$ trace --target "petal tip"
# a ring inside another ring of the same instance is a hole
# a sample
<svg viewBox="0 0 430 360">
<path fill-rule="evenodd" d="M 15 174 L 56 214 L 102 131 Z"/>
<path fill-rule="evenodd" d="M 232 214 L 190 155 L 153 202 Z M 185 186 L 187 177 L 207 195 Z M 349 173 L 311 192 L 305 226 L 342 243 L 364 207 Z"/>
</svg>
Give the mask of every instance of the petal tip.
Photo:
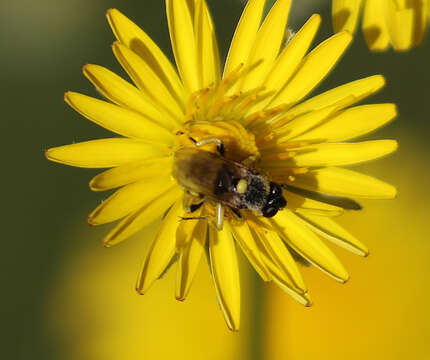
<svg viewBox="0 0 430 360">
<path fill-rule="evenodd" d="M 342 277 L 337 279 L 340 283 L 344 284 L 348 282 L 350 279 L 350 275 L 347 273 L 346 273 L 342 275 Z"/>
<path fill-rule="evenodd" d="M 145 266 L 144 269 L 142 273 L 141 273 L 137 282 L 136 289 L 137 293 L 141 295 L 145 295 L 149 289 L 153 284 L 155 280 L 149 281 L 147 275 L 145 271 Z"/>
<path fill-rule="evenodd" d="M 306 307 L 308 307 L 308 308 L 313 306 L 313 303 L 310 296 L 308 291 L 307 291 L 302 295 L 301 296 L 301 300 L 302 300 L 301 304 Z"/>
<path fill-rule="evenodd" d="M 112 236 L 110 236 L 110 234 L 106 235 L 102 240 L 102 244 L 104 248 L 110 248 L 114 246 L 115 244 L 112 243 Z"/>
<path fill-rule="evenodd" d="M 84 75 L 87 76 L 88 72 L 90 72 L 92 68 L 93 68 L 97 65 L 90 64 L 86 64 L 84 65 L 83 65 L 81 70 Z"/>
<path fill-rule="evenodd" d="M 397 198 L 398 194 L 397 188 L 393 186 L 392 189 L 392 193 L 390 194 L 390 198 L 393 199 Z"/>
<path fill-rule="evenodd" d="M 343 30 L 334 35 L 332 36 L 344 37 L 346 42 L 348 43 L 352 41 L 353 37 L 353 34 L 348 30 Z"/>
<path fill-rule="evenodd" d="M 75 98 L 78 93 L 71 91 L 66 91 L 64 94 L 64 100 L 67 104 L 73 108 L 73 98 Z"/>
<path fill-rule="evenodd" d="M 399 148 L 399 144 L 397 140 L 391 140 L 392 148 L 393 153 L 395 151 Z"/>
<path fill-rule="evenodd" d="M 239 326 L 235 324 L 230 324 L 228 323 L 227 325 L 229 330 L 233 332 L 238 332 L 239 330 Z"/>
<path fill-rule="evenodd" d="M 111 47 L 115 55 L 116 53 L 121 51 L 121 47 L 124 46 L 120 41 L 116 40 L 112 43 Z"/>
<path fill-rule="evenodd" d="M 370 253 L 369 249 L 362 244 L 361 245 L 360 247 L 355 247 L 355 249 L 354 254 L 355 254 L 364 258 L 367 258 L 370 254 Z"/>
<path fill-rule="evenodd" d="M 136 286 L 135 291 L 136 289 L 136 292 L 140 295 L 145 295 L 145 293 L 141 287 L 140 286 Z"/>
<path fill-rule="evenodd" d="M 87 218 L 87 223 L 91 226 L 95 226 L 100 224 L 96 222 L 98 221 L 93 220 L 95 219 L 94 218 L 93 214 L 90 214 Z"/>
<path fill-rule="evenodd" d="M 108 19 L 112 17 L 112 15 L 116 14 L 114 13 L 120 13 L 118 12 L 120 11 L 115 8 L 108 8 L 110 9 L 106 10 L 106 16 Z"/>
<path fill-rule="evenodd" d="M 69 98 L 71 93 L 73 92 L 70 91 L 65 91 L 63 95 L 64 101 L 68 102 L 68 98 Z"/>
<path fill-rule="evenodd" d="M 392 103 L 391 106 L 392 106 L 392 110 L 394 114 L 394 116 L 397 116 L 398 114 L 398 106 L 394 103 Z"/>
<path fill-rule="evenodd" d="M 89 183 L 88 186 L 89 184 L 89 189 L 93 191 L 99 191 L 99 190 L 95 184 L 96 184 L 96 181 L 94 181 L 94 177 Z"/>
<path fill-rule="evenodd" d="M 313 306 L 313 303 L 311 299 L 310 298 L 306 300 L 308 301 L 302 305 L 306 306 L 305 307 L 309 308 Z"/>
<path fill-rule="evenodd" d="M 47 160 L 52 160 L 50 161 L 54 160 L 52 159 L 50 154 L 52 153 L 53 149 L 53 148 L 49 149 L 48 149 L 44 151 L 44 155 Z"/>
<path fill-rule="evenodd" d="M 45 150 L 44 154 L 47 160 L 59 163 L 65 164 L 66 163 L 62 161 L 61 156 L 59 158 L 57 151 L 59 147 L 55 147 L 53 148 L 52 148 Z"/>
<path fill-rule="evenodd" d="M 322 19 L 321 15 L 319 13 L 315 13 L 311 15 L 309 19 L 312 19 L 314 21 L 321 21 Z"/>
<path fill-rule="evenodd" d="M 370 94 L 369 95 L 372 93 L 374 93 L 385 86 L 387 82 L 385 76 L 381 74 L 378 74 L 368 77 L 368 79 L 377 80 L 373 83 L 374 87 Z"/>
<path fill-rule="evenodd" d="M 45 150 L 44 154 L 47 160 L 59 163 L 64 163 L 61 158 L 61 156 L 59 157 L 55 155 L 58 155 L 57 151 L 58 147 L 53 147 L 55 148 L 52 148 Z"/>
</svg>

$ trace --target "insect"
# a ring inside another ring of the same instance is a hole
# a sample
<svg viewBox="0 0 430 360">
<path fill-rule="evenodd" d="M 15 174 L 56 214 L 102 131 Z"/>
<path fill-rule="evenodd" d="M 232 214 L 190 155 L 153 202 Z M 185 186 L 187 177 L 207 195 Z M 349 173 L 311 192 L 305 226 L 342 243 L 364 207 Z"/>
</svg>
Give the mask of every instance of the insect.
<svg viewBox="0 0 430 360">
<path fill-rule="evenodd" d="M 216 225 L 219 230 L 223 228 L 224 207 L 228 207 L 236 217 L 241 218 L 240 210 L 249 209 L 257 212 L 266 217 L 273 217 L 282 208 L 286 206 L 286 201 L 282 194 L 282 190 L 279 184 L 272 182 L 252 168 L 241 163 L 230 160 L 224 157 L 225 148 L 222 141 L 217 138 L 204 139 L 198 142 L 191 138 L 195 147 L 184 147 L 177 150 L 174 155 L 173 175 L 185 191 L 184 208 L 190 214 L 198 209 L 206 199 L 216 203 Z M 206 151 L 198 148 L 214 141 L 217 145 L 217 153 Z M 192 217 L 183 219 L 194 219 Z"/>
</svg>

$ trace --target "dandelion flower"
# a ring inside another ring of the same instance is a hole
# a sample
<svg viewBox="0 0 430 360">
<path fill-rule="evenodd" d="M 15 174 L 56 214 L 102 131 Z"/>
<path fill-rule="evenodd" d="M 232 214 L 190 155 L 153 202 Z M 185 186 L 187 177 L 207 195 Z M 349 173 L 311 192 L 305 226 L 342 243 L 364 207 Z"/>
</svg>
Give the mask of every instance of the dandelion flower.
<svg viewBox="0 0 430 360">
<path fill-rule="evenodd" d="M 382 51 L 387 50 L 390 46 L 397 51 L 406 51 L 415 46 L 421 43 L 428 26 L 430 12 L 429 8 L 430 4 L 429 0 L 416 0 L 412 1 L 404 0 L 333 0 L 332 7 L 333 24 L 335 32 L 346 30 L 354 33 L 358 23 L 359 17 L 363 7 L 363 14 L 362 27 L 366 42 L 370 50 L 377 51 Z"/>
<path fill-rule="evenodd" d="M 306 96 L 323 80 L 345 51 L 352 39 L 350 32 L 342 31 L 308 51 L 322 19 L 314 14 L 287 44 L 284 37 L 291 0 L 277 0 L 262 23 L 264 0 L 252 0 L 247 3 L 234 35 L 223 71 L 221 67 L 214 28 L 205 0 L 166 0 L 167 16 L 176 68 L 144 31 L 115 9 L 107 11 L 108 21 L 117 39 L 113 46 L 114 54 L 135 85 L 128 82 L 99 65 L 84 65 L 83 73 L 107 101 L 72 92 L 65 93 L 65 101 L 84 117 L 121 136 L 72 144 L 49 149 L 46 154 L 49 160 L 77 167 L 110 168 L 91 179 L 90 188 L 95 191 L 118 189 L 90 214 L 88 220 L 92 226 L 121 220 L 104 238 L 105 247 L 118 244 L 154 221 L 162 219 L 158 234 L 150 247 L 137 282 L 137 291 L 142 294 L 173 264 L 177 270 L 176 299 L 185 300 L 201 259 L 207 251 L 218 300 L 229 329 L 238 330 L 240 321 L 240 284 L 236 251 L 239 247 L 264 281 L 273 281 L 302 304 L 309 306 L 312 302 L 295 260 L 307 261 L 341 283 L 348 280 L 349 274 L 322 239 L 328 240 L 361 256 L 369 254 L 366 246 L 332 220 L 344 211 L 358 206 L 351 198 L 393 198 L 397 190 L 389 184 L 341 166 L 369 161 L 389 154 L 398 147 L 394 140 L 345 142 L 370 132 L 392 120 L 397 115 L 394 104 L 355 105 L 385 85 L 384 77 L 376 75 L 354 81 L 303 101 Z M 223 165 L 241 169 L 260 184 L 222 172 Z M 258 197 L 268 203 L 264 207 L 246 202 Z M 222 196 L 206 190 L 221 184 Z M 201 194 L 194 188 L 197 183 L 203 190 Z M 270 198 L 272 190 L 277 194 L 276 200 Z M 266 207 L 274 201 L 275 208 Z"/>
</svg>

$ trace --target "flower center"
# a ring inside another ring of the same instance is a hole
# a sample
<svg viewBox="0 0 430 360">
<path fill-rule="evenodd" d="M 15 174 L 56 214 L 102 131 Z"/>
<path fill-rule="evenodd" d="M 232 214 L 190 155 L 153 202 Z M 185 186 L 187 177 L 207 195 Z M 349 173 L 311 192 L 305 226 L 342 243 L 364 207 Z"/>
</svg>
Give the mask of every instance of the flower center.
<svg viewBox="0 0 430 360">
<path fill-rule="evenodd" d="M 222 147 L 222 156 L 229 160 L 237 162 L 249 167 L 250 166 L 255 167 L 260 158 L 260 154 L 257 147 L 254 134 L 248 131 L 239 123 L 235 121 L 190 121 L 184 124 L 184 127 L 176 132 L 175 143 L 177 149 L 184 147 L 196 147 L 196 149 L 216 153 L 220 153 L 220 147 Z"/>
<path fill-rule="evenodd" d="M 175 132 L 174 162 L 172 174 L 184 191 L 184 207 L 187 212 L 195 212 L 203 203 L 208 202 L 205 213 L 214 218 L 218 229 L 222 229 L 222 220 L 226 217 L 231 221 L 244 219 L 239 210 L 255 211 L 266 217 L 273 217 L 286 203 L 280 185 L 271 181 L 270 174 L 261 167 L 262 154 L 258 146 L 274 139 L 270 127 L 266 125 L 266 121 L 272 119 L 281 113 L 283 109 L 256 110 L 256 104 L 266 97 L 261 88 L 245 92 L 234 92 L 231 87 L 240 76 L 224 78 L 220 84 L 203 89 L 191 95 L 187 105 L 187 111 L 184 125 Z"/>
<path fill-rule="evenodd" d="M 255 165 L 260 156 L 255 137 L 253 133 L 245 129 L 247 122 L 254 120 L 249 117 L 251 108 L 262 99 L 262 87 L 254 90 L 245 92 L 235 91 L 234 87 L 251 69 L 244 69 L 240 66 L 217 84 L 200 90 L 190 95 L 186 108 L 185 122 L 183 128 L 176 132 L 176 148 L 194 145 L 208 139 L 218 139 L 223 145 L 225 152 L 223 156 L 227 159 L 242 163 L 247 166 Z M 201 146 L 201 150 L 214 152 L 218 144 L 214 142 L 209 142 Z"/>
</svg>

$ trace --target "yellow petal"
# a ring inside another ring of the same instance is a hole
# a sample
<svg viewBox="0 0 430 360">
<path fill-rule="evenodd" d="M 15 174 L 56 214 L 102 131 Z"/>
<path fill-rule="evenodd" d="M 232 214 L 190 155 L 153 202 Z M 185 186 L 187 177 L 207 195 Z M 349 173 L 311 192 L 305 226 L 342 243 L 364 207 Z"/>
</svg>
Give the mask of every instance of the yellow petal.
<svg viewBox="0 0 430 360">
<path fill-rule="evenodd" d="M 388 28 L 390 35 L 392 45 L 394 50 L 403 51 L 409 50 L 413 44 L 414 38 L 414 34 L 415 16 L 414 9 L 405 4 L 400 6 L 391 1 L 392 2 L 388 2 L 388 14 L 387 18 Z"/>
<path fill-rule="evenodd" d="M 275 105 L 286 104 L 291 105 L 296 103 L 304 97 L 320 83 L 335 65 L 350 43 L 352 39 L 352 35 L 348 32 L 340 32 L 321 43 L 304 58 L 301 66 L 290 82 L 276 95 L 274 100 L 270 105 L 277 106 Z"/>
<path fill-rule="evenodd" d="M 115 36 L 121 42 L 142 58 L 169 90 L 173 97 L 181 101 L 185 101 L 185 93 L 182 84 L 174 67 L 168 59 L 152 39 L 140 28 L 116 9 L 111 9 L 107 11 L 107 18 Z"/>
<path fill-rule="evenodd" d="M 131 139 L 119 138 L 108 138 L 83 142 L 52 148 L 46 151 L 45 155 L 49 160 L 72 166 L 87 168 L 105 168 L 119 166 L 127 163 L 145 159 L 155 156 L 163 156 L 168 152 L 168 148 L 163 145 Z"/>
<path fill-rule="evenodd" d="M 309 48 L 313 40 L 321 22 L 321 18 L 318 14 L 314 14 L 309 19 L 291 40 L 284 49 L 276 61 L 264 84 L 268 90 L 280 90 L 290 79 L 296 71 Z"/>
<path fill-rule="evenodd" d="M 217 295 L 222 312 L 223 311 L 224 317 L 230 330 L 237 331 L 240 325 L 240 286 L 239 271 L 235 245 L 231 232 L 229 223 L 225 221 L 223 230 L 218 231 L 210 225 L 209 230 L 209 244 L 210 262 Z"/>
<path fill-rule="evenodd" d="M 282 210 L 271 220 L 278 228 L 279 234 L 288 245 L 308 261 L 340 282 L 346 282 L 350 276 L 337 258 L 325 244 L 295 215 L 289 210 Z"/>
<path fill-rule="evenodd" d="M 157 123 L 171 131 L 177 124 L 173 119 L 161 114 L 151 101 L 147 100 L 139 90 L 116 74 L 105 68 L 97 65 L 88 64 L 83 67 L 83 73 L 102 95 L 111 101 L 122 107 L 130 109 L 142 114 L 145 118 Z"/>
<path fill-rule="evenodd" d="M 155 280 L 159 278 L 169 264 L 176 251 L 176 232 L 178 225 L 178 219 L 184 212 L 182 205 L 182 201 L 178 200 L 172 208 L 170 209 L 162 223 L 160 228 L 149 250 L 143 263 L 142 270 L 136 285 L 136 289 L 140 294 L 144 294 L 148 290 Z"/>
<path fill-rule="evenodd" d="M 381 75 L 375 75 L 369 77 L 357 80 L 334 88 L 319 95 L 315 96 L 292 108 L 287 114 L 295 114 L 296 116 L 312 110 L 320 109 L 335 104 L 341 103 L 344 108 L 358 102 L 381 89 L 385 84 L 385 78 Z"/>
<path fill-rule="evenodd" d="M 136 138 L 157 142 L 169 144 L 173 141 L 173 134 L 168 130 L 164 128 L 140 114 L 134 111 L 91 97 L 77 93 L 71 92 L 65 92 L 65 101 L 74 109 L 88 119 L 109 130 L 127 137 Z"/>
<path fill-rule="evenodd" d="M 164 177 L 148 179 L 127 185 L 118 190 L 108 198 L 101 203 L 88 217 L 88 222 L 92 225 L 99 225 L 117 220 L 129 214 L 135 210 L 146 205 L 160 195 L 165 192 L 176 183 L 174 179 L 169 176 Z"/>
<path fill-rule="evenodd" d="M 96 191 L 104 191 L 122 186 L 141 180 L 154 177 L 164 177 L 171 172 L 172 157 L 162 157 L 160 158 L 152 158 L 130 163 L 113 168 L 99 174 L 92 179 L 89 185 L 91 190 Z"/>
<path fill-rule="evenodd" d="M 239 225 L 231 225 L 233 235 L 236 241 L 240 246 L 242 250 L 254 268 L 264 281 L 270 281 L 271 277 L 270 274 L 260 256 L 260 251 L 246 221 Z"/>
<path fill-rule="evenodd" d="M 389 199 L 396 196 L 396 189 L 391 185 L 369 176 L 347 169 L 331 167 L 313 170 L 305 174 L 297 175 L 292 185 L 308 190 L 323 193 L 341 196 L 380 199 Z"/>
<path fill-rule="evenodd" d="M 200 87 L 200 81 L 197 70 L 198 68 L 197 51 L 191 15 L 187 3 L 183 0 L 166 0 L 166 8 L 170 35 L 172 47 L 178 69 L 184 85 L 189 92 L 197 91 Z"/>
<path fill-rule="evenodd" d="M 163 216 L 168 208 L 183 195 L 183 191 L 179 186 L 175 185 L 168 190 L 154 199 L 145 206 L 134 212 L 124 219 L 117 225 L 109 233 L 103 240 L 104 246 L 109 247 L 117 244 L 125 240 L 146 226 Z M 179 221 L 178 217 L 175 221 Z"/>
<path fill-rule="evenodd" d="M 285 197 L 287 201 L 287 208 L 295 212 L 300 213 L 317 215 L 322 216 L 330 216 L 328 217 L 338 216 L 343 213 L 343 209 L 337 206 L 332 205 L 328 204 L 301 196 L 289 191 L 284 190 L 283 192 Z"/>
<path fill-rule="evenodd" d="M 420 44 L 427 29 L 427 20 L 429 8 L 429 2 L 424 0 L 409 1 L 405 0 L 398 0 L 394 3 L 390 3 L 388 7 L 389 17 L 387 21 L 393 47 L 396 50 L 407 50 L 412 46 Z"/>
<path fill-rule="evenodd" d="M 281 288 L 281 290 L 282 290 L 292 297 L 301 304 L 307 307 L 313 306 L 312 305 L 312 301 L 309 294 L 310 293 L 298 294 L 289 288 L 286 284 L 284 279 L 282 278 L 273 276 L 274 278 L 273 280 L 275 284 Z"/>
<path fill-rule="evenodd" d="M 221 73 L 219 53 L 214 27 L 212 23 L 212 19 L 209 12 L 205 0 L 197 0 L 197 14 L 195 22 L 195 32 L 198 55 L 198 61 L 200 73 L 200 87 L 206 87 L 212 84 L 218 84 L 221 77 Z"/>
<path fill-rule="evenodd" d="M 357 25 L 357 21 L 361 10 L 362 0 L 332 0 L 332 14 L 334 31 L 337 32 L 345 30 L 354 33 Z"/>
<path fill-rule="evenodd" d="M 314 231 L 319 235 L 331 241 L 335 244 L 355 254 L 362 256 L 368 256 L 369 252 L 368 248 L 352 235 L 341 226 L 331 219 L 326 217 L 311 215 L 307 214 L 305 215 L 298 215 L 303 218 L 305 223 Z"/>
<path fill-rule="evenodd" d="M 395 104 L 373 104 L 371 105 L 363 105 L 350 108 L 331 118 L 327 121 L 302 135 L 294 138 L 295 141 L 317 140 L 324 141 L 335 142 L 344 141 L 364 135 L 386 124 L 397 116 L 397 110 Z"/>
<path fill-rule="evenodd" d="M 189 12 L 191 16 L 193 21 L 195 21 L 196 9 L 197 2 L 198 2 L 203 0 L 186 0 L 188 8 L 189 8 Z"/>
<path fill-rule="evenodd" d="M 260 254 L 270 273 L 272 278 L 273 282 L 289 295 L 293 297 L 297 301 L 301 304 L 305 306 L 311 306 L 311 300 L 307 292 L 304 293 L 296 287 L 295 287 L 290 279 L 287 274 L 280 269 L 273 261 L 267 251 L 263 248 Z"/>
<path fill-rule="evenodd" d="M 246 76 L 243 82 L 241 90 L 245 91 L 257 87 L 261 85 L 272 67 L 274 61 L 278 55 L 282 43 L 284 39 L 284 35 L 288 16 L 291 4 L 291 0 L 278 0 L 273 6 L 258 32 L 249 55 L 246 65 L 251 65 L 262 60 L 261 64 Z"/>
<path fill-rule="evenodd" d="M 178 263 L 176 290 L 176 299 L 183 301 L 188 294 L 193 279 L 205 250 L 207 234 L 207 220 L 197 221 L 190 220 L 189 222 L 195 224 L 195 229 L 191 232 L 190 237 L 185 246 L 180 249 L 180 255 Z"/>
<path fill-rule="evenodd" d="M 287 142 L 291 139 L 296 137 L 306 132 L 322 122 L 335 112 L 338 108 L 337 104 L 316 110 L 301 115 L 289 122 L 278 130 L 281 134 L 279 138 L 277 139 L 278 143 L 283 143 Z"/>
<path fill-rule="evenodd" d="M 245 63 L 252 47 L 254 43 L 257 32 L 260 26 L 262 16 L 266 0 L 249 0 L 243 12 L 235 31 L 228 54 L 224 70 L 224 77 L 230 73 L 242 63 Z"/>
<path fill-rule="evenodd" d="M 332 166 L 337 166 L 355 164 L 372 160 L 383 156 L 389 154 L 397 149 L 397 142 L 394 140 L 376 140 L 353 143 L 326 143 L 302 147 L 298 151 L 297 155 L 290 159 L 278 161 L 268 161 L 266 167 L 309 167 Z"/>
<path fill-rule="evenodd" d="M 277 231 L 272 231 L 265 228 L 256 226 L 256 230 L 264 247 L 271 258 L 281 271 L 283 273 L 290 279 L 292 287 L 296 293 L 304 294 L 307 290 L 307 289 L 297 265 L 286 246 L 276 232 Z M 266 222 L 270 225 L 270 222 Z"/>
<path fill-rule="evenodd" d="M 112 46 L 113 52 L 118 61 L 136 85 L 143 93 L 147 98 L 151 100 L 156 107 L 170 118 L 179 123 L 183 120 L 184 110 L 184 103 L 174 98 L 170 93 L 168 89 L 158 76 L 143 59 L 124 45 L 117 41 Z"/>
<path fill-rule="evenodd" d="M 387 25 L 387 0 L 374 0 L 372 1 L 366 1 L 364 8 L 362 26 L 363 31 L 366 42 L 369 48 L 374 51 L 384 51 L 390 46 L 390 37 Z"/>
<path fill-rule="evenodd" d="M 178 252 L 182 248 L 186 246 L 190 240 L 195 228 L 198 223 L 198 219 L 191 219 L 193 218 L 197 218 L 201 217 L 202 209 L 203 211 L 204 206 L 201 206 L 199 209 L 195 210 L 192 214 L 188 213 L 186 215 L 186 219 L 177 219 L 180 223 L 177 230 L 176 235 L 177 244 Z"/>
<path fill-rule="evenodd" d="M 422 1 L 416 1 L 411 3 L 414 9 L 414 18 L 415 16 L 414 25 L 414 41 L 413 45 L 420 45 L 422 41 L 427 30 L 428 24 L 428 17 L 430 14 L 430 1 L 420 0 Z"/>
</svg>

